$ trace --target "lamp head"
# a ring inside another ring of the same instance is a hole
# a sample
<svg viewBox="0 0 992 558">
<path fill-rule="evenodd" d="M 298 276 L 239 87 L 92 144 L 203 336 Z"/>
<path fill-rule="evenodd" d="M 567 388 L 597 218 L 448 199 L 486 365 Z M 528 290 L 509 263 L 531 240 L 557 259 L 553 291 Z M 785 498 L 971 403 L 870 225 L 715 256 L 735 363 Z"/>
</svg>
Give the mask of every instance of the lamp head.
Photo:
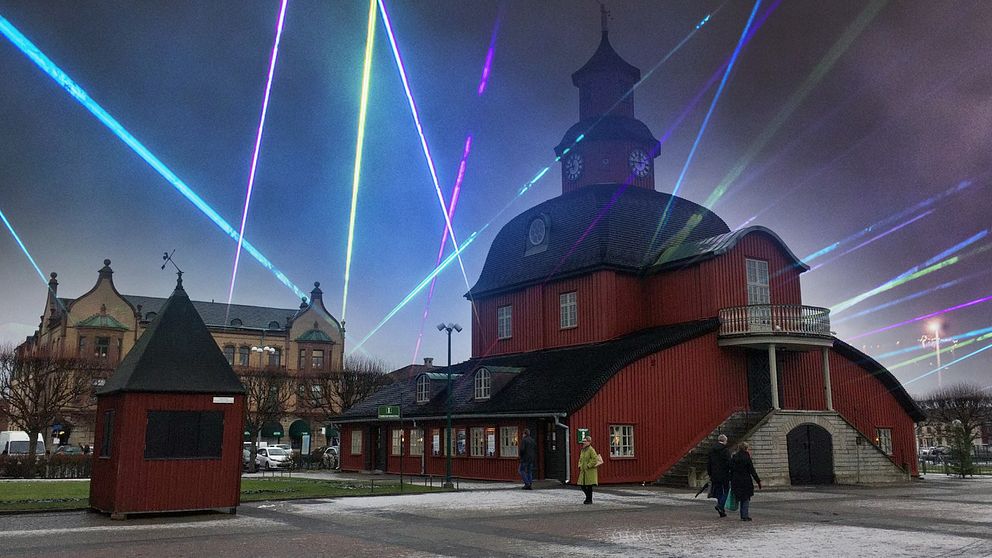
<svg viewBox="0 0 992 558">
<path fill-rule="evenodd" d="M 460 332 L 462 331 L 462 327 L 460 325 L 456 324 L 452 324 L 453 329 L 458 332 Z"/>
<path fill-rule="evenodd" d="M 438 331 L 444 331 L 445 329 L 445 324 L 441 323 L 442 324 L 438 324 L 437 327 Z"/>
</svg>

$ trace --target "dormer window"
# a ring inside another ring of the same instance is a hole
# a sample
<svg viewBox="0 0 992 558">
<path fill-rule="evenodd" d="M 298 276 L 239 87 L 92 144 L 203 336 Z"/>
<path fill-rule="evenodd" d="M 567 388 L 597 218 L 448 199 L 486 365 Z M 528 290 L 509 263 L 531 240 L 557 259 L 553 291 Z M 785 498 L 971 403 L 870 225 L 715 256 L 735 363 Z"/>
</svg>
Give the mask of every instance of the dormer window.
<svg viewBox="0 0 992 558">
<path fill-rule="evenodd" d="M 425 375 L 421 375 L 417 380 L 416 391 L 416 402 L 420 404 L 428 402 L 430 398 L 430 381 L 429 377 Z"/>
<path fill-rule="evenodd" d="M 281 329 L 281 324 L 277 321 L 270 321 L 268 324 L 268 329 L 273 330 Z"/>
<path fill-rule="evenodd" d="M 145 317 L 146 320 L 150 322 L 150 321 L 154 320 L 158 313 L 154 312 L 148 312 Z"/>
<path fill-rule="evenodd" d="M 241 327 L 243 324 L 242 320 L 238 318 L 235 318 L 230 321 L 230 325 L 233 327 Z"/>
<path fill-rule="evenodd" d="M 489 399 L 491 394 L 491 374 L 489 370 L 485 368 L 481 368 L 476 372 L 474 380 L 474 395 L 475 399 Z"/>
</svg>

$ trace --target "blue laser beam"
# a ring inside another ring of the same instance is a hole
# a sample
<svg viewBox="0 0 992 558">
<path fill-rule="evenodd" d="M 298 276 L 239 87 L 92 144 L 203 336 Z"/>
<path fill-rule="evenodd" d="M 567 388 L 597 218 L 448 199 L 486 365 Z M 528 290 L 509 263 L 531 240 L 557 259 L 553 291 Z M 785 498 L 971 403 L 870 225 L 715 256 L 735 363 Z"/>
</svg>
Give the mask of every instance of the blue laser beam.
<svg viewBox="0 0 992 558">
<path fill-rule="evenodd" d="M 46 73 L 145 161 L 219 228 L 235 241 L 239 238 L 238 232 L 172 171 L 153 154 L 95 101 L 90 97 L 86 91 L 73 80 L 5 18 L 0 15 L 0 32 L 41 69 Z M 297 297 L 305 297 L 306 293 L 294 284 L 248 241 L 243 241 L 243 248 L 282 283 L 293 291 Z"/>
<path fill-rule="evenodd" d="M 743 31 L 736 45 L 730 60 L 716 91 L 693 143 L 688 156 L 684 164 L 651 240 L 648 244 L 648 251 L 650 252 L 667 219 L 672 204 L 679 190 L 714 111 L 747 38 L 750 29 L 760 6 L 762 0 L 756 0 Z"/>
<path fill-rule="evenodd" d="M 917 377 L 901 383 L 906 386 L 920 380 L 942 371 L 952 366 L 970 358 L 972 358 L 983 352 L 992 348 L 992 343 L 945 364 Z"/>
<path fill-rule="evenodd" d="M 0 220 L 2 220 L 15 241 L 18 245 L 40 278 L 47 286 L 48 282 L 44 274 L 13 227 L 12 225 L 4 214 L 2 210 L 0 210 Z"/>
</svg>

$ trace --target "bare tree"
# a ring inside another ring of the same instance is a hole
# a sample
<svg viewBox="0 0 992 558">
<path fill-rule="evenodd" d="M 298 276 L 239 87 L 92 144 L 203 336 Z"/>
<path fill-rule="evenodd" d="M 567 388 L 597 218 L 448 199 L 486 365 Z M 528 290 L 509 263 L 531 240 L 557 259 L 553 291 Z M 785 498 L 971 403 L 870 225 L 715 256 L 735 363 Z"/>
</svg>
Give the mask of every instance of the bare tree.
<svg viewBox="0 0 992 558">
<path fill-rule="evenodd" d="M 992 421 L 992 393 L 988 390 L 972 384 L 957 384 L 936 390 L 925 398 L 918 402 L 927 414 L 929 424 L 950 441 L 951 449 L 951 461 L 957 473 L 963 477 L 970 473 L 972 468 L 972 447 L 974 439 L 978 436 L 983 424 Z"/>
<path fill-rule="evenodd" d="M 29 437 L 28 463 L 34 463 L 36 452 L 36 441 L 39 435 L 45 432 L 59 417 L 80 406 L 91 393 L 93 379 L 102 366 L 93 360 L 67 356 L 43 350 L 19 351 L 9 347 L 0 349 L 0 398 L 11 423 L 27 433 Z"/>
<path fill-rule="evenodd" d="M 312 372 L 301 376 L 301 393 L 307 405 L 322 416 L 326 424 L 339 414 L 391 383 L 385 363 L 381 360 L 367 357 L 349 357 L 345 359 L 343 370 L 339 370 Z"/>
<path fill-rule="evenodd" d="M 251 437 L 252 449 L 250 459 L 252 471 L 256 466 L 257 441 L 261 430 L 266 423 L 280 420 L 285 414 L 293 393 L 292 389 L 293 383 L 286 371 L 277 367 L 267 367 L 259 369 L 246 369 L 238 371 L 240 379 L 246 391 L 246 421 L 245 428 Z"/>
</svg>

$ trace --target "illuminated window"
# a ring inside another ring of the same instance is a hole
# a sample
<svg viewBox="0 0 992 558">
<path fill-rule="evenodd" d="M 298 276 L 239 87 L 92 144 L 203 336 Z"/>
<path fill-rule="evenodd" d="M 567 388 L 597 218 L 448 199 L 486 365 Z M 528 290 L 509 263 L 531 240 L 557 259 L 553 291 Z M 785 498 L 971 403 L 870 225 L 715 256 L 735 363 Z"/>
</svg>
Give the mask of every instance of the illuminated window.
<svg viewBox="0 0 992 558">
<path fill-rule="evenodd" d="M 95 341 L 94 354 L 95 357 L 104 359 L 108 358 L 110 343 L 110 337 L 96 337 Z"/>
<path fill-rule="evenodd" d="M 496 429 L 493 427 L 488 427 L 485 429 L 486 445 L 486 456 L 491 457 L 495 456 L 496 446 Z"/>
<path fill-rule="evenodd" d="M 485 429 L 481 427 L 474 427 L 470 429 L 471 452 L 471 456 L 476 457 L 483 457 L 485 454 Z"/>
<path fill-rule="evenodd" d="M 573 328 L 577 326 L 577 300 L 576 291 L 560 294 L 560 329 Z"/>
<path fill-rule="evenodd" d="M 416 403 L 425 403 L 429 401 L 430 397 L 430 379 L 427 375 L 422 375 L 417 379 L 416 394 Z"/>
<path fill-rule="evenodd" d="M 352 430 L 351 435 L 351 455 L 360 455 L 362 452 L 362 432 L 359 430 Z"/>
<path fill-rule="evenodd" d="M 500 427 L 500 457 L 518 457 L 518 427 Z"/>
<path fill-rule="evenodd" d="M 609 429 L 610 441 L 610 457 L 634 457 L 634 425 L 610 425 Z"/>
<path fill-rule="evenodd" d="M 466 448 L 467 438 L 467 434 L 465 428 L 460 428 L 455 431 L 455 455 L 460 456 L 466 455 L 467 447 Z"/>
<path fill-rule="evenodd" d="M 887 455 L 892 455 L 892 430 L 889 428 L 876 428 L 876 445 Z"/>
<path fill-rule="evenodd" d="M 395 429 L 391 431 L 392 442 L 391 445 L 391 455 L 396 456 L 402 456 L 403 448 L 403 429 Z"/>
<path fill-rule="evenodd" d="M 422 456 L 424 453 L 424 430 L 419 428 L 417 429 L 411 429 L 410 436 L 410 456 Z"/>
<path fill-rule="evenodd" d="M 489 399 L 491 394 L 491 375 L 489 370 L 485 368 L 481 368 L 475 373 L 474 382 L 474 395 L 475 399 Z"/>
<path fill-rule="evenodd" d="M 503 306 L 497 308 L 497 335 L 498 339 L 507 339 L 512 337 L 512 306 Z"/>
</svg>

